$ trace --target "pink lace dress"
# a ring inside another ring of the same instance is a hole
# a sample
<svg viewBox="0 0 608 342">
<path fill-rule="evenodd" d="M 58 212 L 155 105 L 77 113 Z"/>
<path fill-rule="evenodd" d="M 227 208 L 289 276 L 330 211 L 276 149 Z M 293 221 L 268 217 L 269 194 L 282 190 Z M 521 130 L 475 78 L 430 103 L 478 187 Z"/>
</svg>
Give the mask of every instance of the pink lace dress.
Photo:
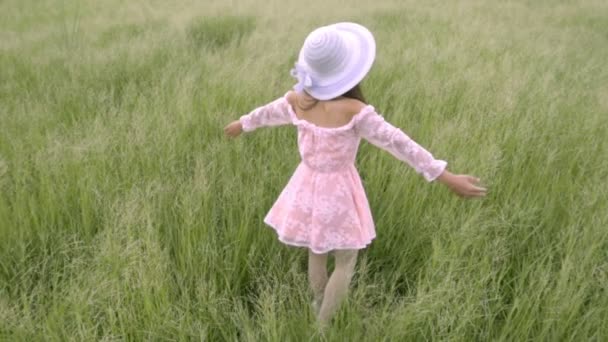
<svg viewBox="0 0 608 342">
<path fill-rule="evenodd" d="M 249 132 L 261 127 L 291 124 L 297 127 L 299 152 L 301 157 L 301 162 L 263 221 L 275 230 L 280 241 L 288 245 L 306 247 L 319 254 L 340 249 L 363 249 L 376 237 L 374 224 L 367 198 L 354 163 L 361 137 L 389 152 L 397 158 L 409 164 L 428 181 L 432 181 L 441 174 L 447 165 L 445 161 L 434 159 L 432 155 L 400 130 L 384 120 L 371 105 L 366 106 L 346 125 L 335 128 L 324 128 L 297 118 L 286 97 L 282 97 L 245 115 L 240 118 L 244 131 Z"/>
</svg>

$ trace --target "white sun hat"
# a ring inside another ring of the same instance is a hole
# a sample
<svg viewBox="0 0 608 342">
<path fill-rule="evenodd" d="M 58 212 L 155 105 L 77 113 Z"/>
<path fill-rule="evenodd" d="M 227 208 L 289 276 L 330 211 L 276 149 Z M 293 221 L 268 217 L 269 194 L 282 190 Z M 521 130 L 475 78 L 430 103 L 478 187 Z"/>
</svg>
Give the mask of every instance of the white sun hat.
<svg viewBox="0 0 608 342">
<path fill-rule="evenodd" d="M 360 83 L 369 71 L 375 59 L 376 47 L 375 41 L 371 32 L 363 26 L 355 23 L 344 22 L 318 28 L 309 34 L 304 43 L 295 66 L 291 71 L 291 75 L 298 79 L 298 83 L 293 88 L 298 91 L 304 90 L 313 97 L 319 100 L 329 100 L 342 95 Z"/>
</svg>

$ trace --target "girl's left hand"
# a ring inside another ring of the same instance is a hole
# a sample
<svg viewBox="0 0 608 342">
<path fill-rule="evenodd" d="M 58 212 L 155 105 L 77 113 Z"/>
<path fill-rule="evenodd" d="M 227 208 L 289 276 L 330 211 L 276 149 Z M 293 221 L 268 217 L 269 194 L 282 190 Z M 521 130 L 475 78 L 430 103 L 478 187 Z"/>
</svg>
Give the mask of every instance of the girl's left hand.
<svg viewBox="0 0 608 342">
<path fill-rule="evenodd" d="M 239 120 L 235 120 L 229 124 L 224 128 L 224 133 L 228 136 L 234 138 L 239 136 L 242 132 L 243 131 L 241 122 Z"/>
<path fill-rule="evenodd" d="M 462 197 L 468 198 L 483 197 L 487 194 L 487 189 L 478 185 L 480 181 L 478 178 L 468 175 L 456 175 L 446 170 L 436 179 L 443 183 L 450 188 L 453 192 Z"/>
</svg>

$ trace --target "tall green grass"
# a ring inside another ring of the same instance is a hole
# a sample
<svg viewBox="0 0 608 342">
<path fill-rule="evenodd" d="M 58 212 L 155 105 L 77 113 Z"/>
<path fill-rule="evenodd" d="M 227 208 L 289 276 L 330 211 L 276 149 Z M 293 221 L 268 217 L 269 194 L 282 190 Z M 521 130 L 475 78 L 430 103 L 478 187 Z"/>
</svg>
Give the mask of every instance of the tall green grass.
<svg viewBox="0 0 608 342">
<path fill-rule="evenodd" d="M 237 3 L 183 1 L 166 3 L 102 1 L 0 1 L 0 340 L 250 340 L 293 341 L 314 339 L 335 341 L 418 340 L 604 340 L 608 338 L 608 154 L 606 141 L 608 122 L 608 5 L 602 1 L 491 1 L 437 2 L 391 1 L 313 1 L 306 4 L 244 0 Z M 368 144 L 361 145 L 358 163 L 377 224 L 378 239 L 360 255 L 350 297 L 323 338 L 315 332 L 306 277 L 306 251 L 281 245 L 261 220 L 298 163 L 294 127 L 262 130 L 232 142 L 222 137 L 222 125 L 244 113 L 283 94 L 294 83 L 287 74 L 307 33 L 320 24 L 346 20 L 360 21 L 374 32 L 378 46 L 378 61 L 363 86 L 367 97 L 381 113 L 450 165 L 451 171 L 478 174 L 491 191 L 482 201 L 462 201 L 437 184 L 428 184 L 410 169 Z"/>
</svg>

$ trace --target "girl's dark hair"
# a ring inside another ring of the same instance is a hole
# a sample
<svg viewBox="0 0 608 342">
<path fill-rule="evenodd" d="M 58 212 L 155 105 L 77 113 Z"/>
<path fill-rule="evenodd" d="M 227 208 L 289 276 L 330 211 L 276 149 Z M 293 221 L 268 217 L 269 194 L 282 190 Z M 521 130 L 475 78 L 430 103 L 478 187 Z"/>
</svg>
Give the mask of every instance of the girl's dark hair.
<svg viewBox="0 0 608 342">
<path fill-rule="evenodd" d="M 367 104 L 360 85 L 358 84 L 341 96 L 345 97 L 358 100 L 366 104 Z"/>
</svg>

